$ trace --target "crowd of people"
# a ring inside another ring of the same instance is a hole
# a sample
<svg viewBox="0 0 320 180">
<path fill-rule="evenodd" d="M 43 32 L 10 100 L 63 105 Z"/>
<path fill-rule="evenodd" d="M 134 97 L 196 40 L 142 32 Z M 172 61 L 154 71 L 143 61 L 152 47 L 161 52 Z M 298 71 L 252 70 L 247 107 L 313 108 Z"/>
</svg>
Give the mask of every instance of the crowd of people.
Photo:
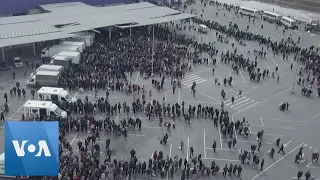
<svg viewBox="0 0 320 180">
<path fill-rule="evenodd" d="M 201 16 L 192 20 L 185 20 L 180 23 L 170 23 L 155 26 L 156 39 L 153 53 L 150 29 L 145 27 L 135 28 L 130 37 L 128 30 L 115 31 L 111 40 L 104 32 L 95 38 L 95 42 L 82 53 L 81 63 L 63 72 L 58 85 L 72 91 L 81 89 L 93 91 L 95 95 L 95 101 L 91 102 L 87 96 L 83 99 L 79 98 L 75 103 L 57 102 L 59 107 L 67 112 L 68 116 L 67 120 L 56 119 L 60 122 L 59 150 L 60 160 L 60 171 L 58 179 L 99 179 L 103 180 L 108 179 L 150 177 L 155 176 L 163 178 L 168 177 L 172 178 L 179 174 L 182 180 L 198 176 L 210 176 L 220 172 L 225 176 L 235 175 L 241 178 L 242 168 L 252 160 L 253 167 L 262 171 L 265 157 L 261 157 L 259 152 L 262 145 L 264 130 L 257 133 L 258 142 L 245 149 L 239 149 L 239 164 L 225 164 L 222 169 L 214 160 L 210 165 L 203 163 L 202 154 L 193 155 L 194 149 L 190 147 L 190 157 L 170 157 L 161 151 L 155 151 L 149 161 L 142 158 L 138 159 L 136 150 L 132 149 L 128 154 L 128 158 L 122 159 L 114 159 L 113 154 L 117 151 L 117 147 L 112 147 L 108 137 L 103 148 L 97 141 L 102 133 L 107 136 L 123 136 L 127 139 L 128 131 L 139 131 L 143 128 L 141 119 L 132 115 L 143 115 L 150 120 L 159 119 L 159 126 L 165 126 L 168 130 L 160 139 L 160 144 L 167 144 L 171 130 L 176 128 L 175 120 L 182 117 L 186 124 L 190 124 L 191 119 L 199 118 L 212 119 L 214 127 L 218 129 L 227 142 L 229 149 L 235 148 L 237 142 L 236 135 L 247 137 L 250 135 L 250 125 L 246 119 L 232 121 L 222 102 L 221 107 L 217 107 L 200 104 L 196 105 L 188 105 L 184 103 L 169 103 L 164 97 L 162 102 L 155 99 L 152 89 L 146 89 L 143 84 L 130 81 L 128 76 L 132 76 L 133 72 L 138 71 L 140 76 L 144 78 L 151 78 L 153 86 L 158 90 L 162 89 L 165 81 L 170 80 L 174 95 L 176 86 L 181 87 L 181 81 L 184 77 L 185 73 L 191 70 L 192 66 L 203 62 L 208 65 L 209 58 L 202 59 L 201 52 L 209 53 L 213 66 L 219 58 L 221 63 L 231 64 L 232 71 L 238 73 L 240 68 L 247 72 L 251 81 L 258 83 L 270 74 L 279 81 L 278 66 L 274 70 L 258 68 L 259 60 L 270 58 L 267 52 L 271 51 L 273 56 L 281 55 L 285 62 L 293 55 L 295 63 L 304 65 L 299 69 L 299 79 L 297 84 L 303 87 L 314 88 L 315 84 L 319 85 L 320 59 L 318 49 L 313 46 L 307 48 L 300 46 L 301 38 L 295 39 L 291 37 L 277 41 L 273 41 L 268 37 L 250 32 L 249 26 L 245 29 L 241 29 L 236 22 L 230 22 L 227 26 L 211 20 L 202 19 L 202 12 L 197 12 L 193 9 L 190 13 L 197 13 Z M 237 45 L 231 44 L 233 51 L 219 51 L 218 43 L 227 43 L 230 38 L 236 39 L 240 46 L 244 46 L 244 41 L 256 41 L 259 45 L 258 49 L 249 50 L 248 54 L 253 54 L 257 57 L 253 60 L 237 51 Z M 197 24 L 204 24 L 210 29 L 210 33 L 215 32 L 216 40 L 206 43 L 197 40 L 182 33 L 187 30 L 196 32 Z M 130 103 L 125 101 L 113 103 L 109 100 L 110 91 L 117 91 L 132 95 L 134 100 Z M 212 9 L 215 5 L 220 11 L 234 11 L 237 7 L 212 1 L 200 1 L 204 9 L 208 4 Z M 76 141 L 78 149 L 73 146 L 66 138 L 70 132 L 88 132 L 87 139 Z M 274 142 L 279 152 L 285 154 L 284 150 L 285 146 L 279 138 Z M 302 148 L 296 156 L 295 162 L 299 163 L 303 157 Z M 188 11 L 188 7 L 193 5 L 196 1 L 190 0 L 183 7 L 184 11 Z M 104 113 L 104 119 L 94 118 L 97 113 Z M 224 81 L 225 86 L 232 83 L 232 76 Z M 15 96 L 16 90 L 20 88 L 15 86 L 9 96 Z M 272 148 L 269 153 L 271 159 L 276 150 Z M 217 148 L 216 141 L 214 141 L 212 147 L 215 153 Z M 307 171 L 304 178 L 311 179 L 311 174 Z M 98 96 L 98 91 L 105 92 L 105 97 Z M 196 83 L 190 88 L 195 95 Z M 115 118 L 118 114 L 128 117 L 120 119 Z M 249 18 L 249 23 L 255 23 L 255 18 Z M 303 172 L 298 171 L 298 179 L 302 177 Z M 225 92 L 221 91 L 221 96 L 225 100 Z M 1 120 L 4 120 L 4 113 L 1 111 Z M 183 149 L 184 144 L 182 140 L 179 147 Z M 45 177 L 42 179 L 52 179 L 52 177 Z M 4 99 L 8 102 L 8 94 Z M 37 116 L 31 120 L 39 120 Z M 238 14 L 237 18 L 244 18 Z M 307 79 L 302 75 L 307 74 Z"/>
</svg>

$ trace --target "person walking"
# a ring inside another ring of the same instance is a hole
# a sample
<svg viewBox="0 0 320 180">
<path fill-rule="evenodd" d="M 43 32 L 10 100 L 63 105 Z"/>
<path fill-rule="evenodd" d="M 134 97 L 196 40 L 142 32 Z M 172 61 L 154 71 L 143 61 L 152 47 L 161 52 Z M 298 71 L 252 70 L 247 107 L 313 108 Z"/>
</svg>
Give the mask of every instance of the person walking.
<svg viewBox="0 0 320 180">
<path fill-rule="evenodd" d="M 184 142 L 183 140 L 180 141 L 180 145 L 179 149 L 182 150 L 183 150 Z"/>
<path fill-rule="evenodd" d="M 283 152 L 281 153 L 285 154 L 284 149 L 284 144 L 282 143 L 280 148 L 278 152 L 278 153 Z"/>
</svg>

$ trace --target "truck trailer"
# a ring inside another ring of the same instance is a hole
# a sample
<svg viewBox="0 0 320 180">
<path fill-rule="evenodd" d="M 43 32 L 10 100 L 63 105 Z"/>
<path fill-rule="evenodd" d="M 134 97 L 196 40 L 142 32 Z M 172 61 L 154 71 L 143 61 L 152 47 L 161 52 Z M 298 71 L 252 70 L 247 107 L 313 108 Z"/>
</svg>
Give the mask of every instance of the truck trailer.
<svg viewBox="0 0 320 180">
<path fill-rule="evenodd" d="M 56 56 L 61 56 L 65 57 L 70 58 L 73 64 L 79 64 L 79 63 L 81 59 L 81 53 L 77 52 L 63 51 L 59 53 L 54 56 L 53 56 L 51 60 L 56 59 Z"/>
<path fill-rule="evenodd" d="M 34 76 L 30 77 L 27 81 L 27 86 L 52 86 L 57 87 L 59 78 L 60 78 L 61 73 L 60 72 L 48 71 L 38 71 Z"/>
<path fill-rule="evenodd" d="M 66 69 L 68 70 L 71 67 L 72 63 L 72 59 L 70 57 L 60 56 L 54 56 L 52 60 L 51 60 L 49 64 L 52 65 L 57 65 L 65 67 L 63 68 Z"/>
<path fill-rule="evenodd" d="M 85 47 L 85 42 L 81 42 L 71 41 L 65 41 L 61 43 L 63 44 L 61 45 L 74 46 L 78 46 L 81 53 L 82 51 L 83 53 L 83 49 L 84 50 L 86 46 Z"/>
<path fill-rule="evenodd" d="M 53 46 L 44 48 L 41 52 L 41 58 L 45 58 L 45 59 L 49 58 L 49 59 L 56 54 L 62 51 L 79 52 L 80 52 L 80 48 L 77 46 L 60 45 L 55 45 Z"/>
</svg>

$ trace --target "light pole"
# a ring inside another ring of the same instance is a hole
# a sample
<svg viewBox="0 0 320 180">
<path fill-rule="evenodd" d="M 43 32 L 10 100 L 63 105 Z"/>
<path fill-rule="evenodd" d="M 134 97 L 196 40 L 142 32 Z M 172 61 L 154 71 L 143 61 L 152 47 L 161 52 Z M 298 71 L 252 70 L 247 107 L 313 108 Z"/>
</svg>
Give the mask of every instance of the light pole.
<svg viewBox="0 0 320 180">
<path fill-rule="evenodd" d="M 152 26 L 152 71 L 151 75 L 153 78 L 154 74 L 154 66 L 153 68 L 154 64 L 154 23 Z"/>
</svg>

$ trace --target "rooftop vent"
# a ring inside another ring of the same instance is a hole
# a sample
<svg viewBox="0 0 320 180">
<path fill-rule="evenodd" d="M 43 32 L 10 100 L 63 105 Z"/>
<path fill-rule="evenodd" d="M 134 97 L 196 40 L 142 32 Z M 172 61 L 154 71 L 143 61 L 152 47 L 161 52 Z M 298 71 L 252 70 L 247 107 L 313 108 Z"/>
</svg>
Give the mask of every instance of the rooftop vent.
<svg viewBox="0 0 320 180">
<path fill-rule="evenodd" d="M 59 28 L 65 28 L 69 27 L 76 26 L 80 25 L 80 23 L 76 22 L 72 23 L 60 24 L 54 25 L 54 27 Z"/>
</svg>

